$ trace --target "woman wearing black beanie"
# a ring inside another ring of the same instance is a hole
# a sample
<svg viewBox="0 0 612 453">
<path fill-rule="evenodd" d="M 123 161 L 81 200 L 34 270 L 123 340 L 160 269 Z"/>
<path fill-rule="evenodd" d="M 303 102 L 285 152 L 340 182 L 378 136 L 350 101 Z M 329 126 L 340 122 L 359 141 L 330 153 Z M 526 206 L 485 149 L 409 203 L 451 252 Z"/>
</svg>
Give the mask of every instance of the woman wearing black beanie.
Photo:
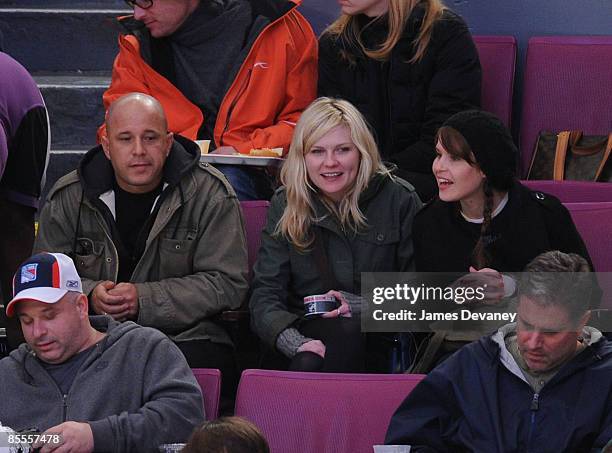
<svg viewBox="0 0 612 453">
<path fill-rule="evenodd" d="M 523 271 L 526 265 L 543 252 L 554 250 L 581 255 L 592 265 L 587 249 L 576 228 L 568 211 L 557 198 L 540 192 L 533 192 L 519 183 L 515 176 L 518 151 L 508 130 L 498 118 L 487 112 L 472 110 L 455 114 L 448 119 L 438 131 L 436 138 L 436 156 L 432 168 L 438 187 L 438 197 L 420 211 L 413 222 L 413 234 L 416 270 L 422 272 L 481 273 L 454 282 L 487 286 L 485 305 L 472 309 L 487 311 L 487 305 L 496 304 L 496 310 L 512 310 L 512 298 L 499 302 L 502 298 L 513 295 L 516 285 L 513 279 L 502 273 Z M 416 373 L 426 373 L 463 345 L 478 338 L 493 327 L 484 325 L 470 330 L 441 330 L 432 325 L 434 334 L 410 371 Z M 599 298 L 594 296 L 592 304 L 597 306 Z"/>
<path fill-rule="evenodd" d="M 461 272 L 489 270 L 504 272 L 522 271 L 526 264 L 541 253 L 551 250 L 576 253 L 584 257 L 591 263 L 586 247 L 575 227 L 568 210 L 554 196 L 531 191 L 516 180 L 515 171 L 518 151 L 508 130 L 498 118 L 487 112 L 472 110 L 455 114 L 446 121 L 437 133 L 436 156 L 432 168 L 438 187 L 438 197 L 416 216 L 413 229 L 417 271 Z"/>
</svg>

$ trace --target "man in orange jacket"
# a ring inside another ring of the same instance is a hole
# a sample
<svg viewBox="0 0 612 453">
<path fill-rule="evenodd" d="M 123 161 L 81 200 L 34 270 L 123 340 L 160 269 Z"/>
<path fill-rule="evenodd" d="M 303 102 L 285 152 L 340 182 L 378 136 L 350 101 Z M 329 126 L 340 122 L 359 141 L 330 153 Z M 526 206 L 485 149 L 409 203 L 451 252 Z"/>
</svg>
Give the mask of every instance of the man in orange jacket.
<svg viewBox="0 0 612 453">
<path fill-rule="evenodd" d="M 298 0 L 126 0 L 135 13 L 119 20 L 127 32 L 119 37 L 119 53 L 114 64 L 111 85 L 103 97 L 106 109 L 116 99 L 129 92 L 141 92 L 151 95 L 160 101 L 167 115 L 170 131 L 194 139 L 210 139 L 213 152 L 223 154 L 241 153 L 248 154 L 251 149 L 280 147 L 287 153 L 295 124 L 301 113 L 315 97 L 317 74 L 317 40 L 309 24 L 296 9 Z M 264 198 L 271 194 L 269 181 L 265 173 L 255 168 L 240 166 L 217 166 L 226 174 L 241 200 Z M 98 138 L 105 132 L 103 126 L 99 129 Z"/>
</svg>

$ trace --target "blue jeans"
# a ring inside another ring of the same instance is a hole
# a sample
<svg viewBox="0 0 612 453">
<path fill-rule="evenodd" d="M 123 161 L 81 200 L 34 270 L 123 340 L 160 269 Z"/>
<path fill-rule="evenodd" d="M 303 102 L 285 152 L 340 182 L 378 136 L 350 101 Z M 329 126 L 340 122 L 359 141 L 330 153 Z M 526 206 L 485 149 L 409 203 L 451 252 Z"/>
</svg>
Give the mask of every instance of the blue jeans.
<svg viewBox="0 0 612 453">
<path fill-rule="evenodd" d="M 222 164 L 215 164 L 214 166 L 223 173 L 228 180 L 230 184 L 234 189 L 240 201 L 259 200 L 269 200 L 273 193 L 273 182 L 271 177 L 261 168 L 257 168 L 245 166 Z"/>
</svg>

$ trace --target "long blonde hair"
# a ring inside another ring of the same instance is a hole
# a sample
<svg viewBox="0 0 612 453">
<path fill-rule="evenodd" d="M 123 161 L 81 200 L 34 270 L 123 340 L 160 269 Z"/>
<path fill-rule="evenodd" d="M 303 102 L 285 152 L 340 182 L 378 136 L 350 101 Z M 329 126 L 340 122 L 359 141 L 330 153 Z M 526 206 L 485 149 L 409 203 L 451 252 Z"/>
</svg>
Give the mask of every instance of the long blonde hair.
<svg viewBox="0 0 612 453">
<path fill-rule="evenodd" d="M 330 34 L 352 46 L 357 45 L 367 57 L 380 61 L 387 61 L 393 49 L 402 36 L 407 21 L 411 13 L 419 4 L 424 3 L 426 11 L 420 30 L 414 42 L 415 54 L 408 62 L 413 63 L 418 62 L 422 58 L 431 39 L 435 21 L 439 19 L 446 8 L 440 0 L 389 0 L 389 7 L 387 18 L 389 31 L 385 40 L 377 49 L 367 49 L 361 39 L 361 31 L 357 19 L 354 15 L 343 14 L 326 29 L 323 34 Z M 346 52 L 342 52 L 342 56 L 350 62 L 354 63 L 352 56 Z"/>
<path fill-rule="evenodd" d="M 315 220 L 314 197 L 318 197 L 332 214 L 336 216 L 343 229 L 356 231 L 366 225 L 366 219 L 358 205 L 359 197 L 375 173 L 390 174 L 382 162 L 374 139 L 363 117 L 355 107 L 347 101 L 333 98 L 321 97 L 313 102 L 302 114 L 295 128 L 289 152 L 280 174 L 281 181 L 286 190 L 287 206 L 276 228 L 276 233 L 285 236 L 298 250 L 304 250 L 312 244 L 314 238 L 310 233 L 310 229 Z M 354 182 L 338 205 L 317 190 L 308 177 L 305 160 L 305 155 L 309 153 L 315 144 L 337 126 L 345 126 L 350 130 L 351 138 L 360 155 L 359 168 Z"/>
</svg>

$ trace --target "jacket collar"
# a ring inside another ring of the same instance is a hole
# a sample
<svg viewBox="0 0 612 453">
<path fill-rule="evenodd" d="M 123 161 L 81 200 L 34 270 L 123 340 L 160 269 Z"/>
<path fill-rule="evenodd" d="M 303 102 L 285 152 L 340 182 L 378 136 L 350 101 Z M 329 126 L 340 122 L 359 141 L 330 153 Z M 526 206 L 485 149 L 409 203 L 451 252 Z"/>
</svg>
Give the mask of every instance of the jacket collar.
<svg viewBox="0 0 612 453">
<path fill-rule="evenodd" d="M 590 366 L 606 357 L 612 356 L 612 343 L 605 338 L 598 330 L 592 327 L 586 326 L 583 331 L 583 336 L 587 345 L 585 349 L 567 362 L 552 379 L 551 382 L 555 382 Z M 521 380 L 525 380 L 519 366 L 506 347 L 504 337 L 516 331 L 516 323 L 511 323 L 503 326 L 493 335 L 482 337 L 479 342 L 491 362 L 500 361 L 502 365 L 512 373 L 518 376 Z"/>
<path fill-rule="evenodd" d="M 130 321 L 120 323 L 116 321 L 109 316 L 90 316 L 89 319 L 92 327 L 100 332 L 106 333 L 106 336 L 97 344 L 98 346 L 87 359 L 81 368 L 83 370 L 94 362 L 108 349 L 124 335 L 132 330 L 141 327 L 135 323 Z M 10 358 L 18 363 L 22 374 L 21 378 L 28 383 L 33 383 L 42 369 L 40 362 L 36 360 L 34 352 L 27 343 L 22 343 L 18 348 L 10 353 Z"/>
<path fill-rule="evenodd" d="M 412 11 L 406 22 L 406 24 L 398 42 L 392 51 L 392 55 L 401 55 L 406 62 L 414 53 L 414 42 L 420 30 L 426 11 L 426 6 L 424 2 L 420 2 Z M 373 43 L 376 46 L 383 42 L 388 32 L 388 25 L 386 16 L 378 18 L 371 18 L 361 14 L 354 17 L 358 25 L 363 34 L 362 37 L 365 41 L 366 46 L 371 47 Z M 355 55 L 359 60 L 370 61 L 370 58 L 365 55 L 360 47 L 354 42 L 339 37 L 338 43 L 342 49 Z"/>
<path fill-rule="evenodd" d="M 383 186 L 389 178 L 389 175 L 377 173 L 372 176 L 367 186 L 360 196 L 359 201 L 359 205 L 362 210 L 366 209 L 365 208 L 376 195 L 382 190 Z"/>
<path fill-rule="evenodd" d="M 121 32 L 135 35 L 140 43 L 140 52 L 143 58 L 147 63 L 151 64 L 152 60 L 152 52 L 155 47 L 158 53 L 161 46 L 163 54 L 167 52 L 167 38 L 156 39 L 151 37 L 147 29 L 143 23 L 135 19 L 133 15 L 126 15 L 118 18 L 119 27 Z M 301 0 L 250 0 L 254 18 L 261 16 L 271 23 L 279 19 L 287 14 L 301 3 Z M 203 2 L 209 0 L 200 0 Z"/>
<path fill-rule="evenodd" d="M 112 190 L 114 181 L 114 171 L 110 162 L 105 156 L 101 145 L 99 145 L 87 152 L 79 164 L 77 172 L 85 194 L 89 200 L 95 200 L 102 194 Z M 197 144 L 176 134 L 173 144 L 163 169 L 163 181 L 171 188 L 179 184 L 184 175 L 193 169 L 199 162 L 200 153 Z"/>
</svg>

